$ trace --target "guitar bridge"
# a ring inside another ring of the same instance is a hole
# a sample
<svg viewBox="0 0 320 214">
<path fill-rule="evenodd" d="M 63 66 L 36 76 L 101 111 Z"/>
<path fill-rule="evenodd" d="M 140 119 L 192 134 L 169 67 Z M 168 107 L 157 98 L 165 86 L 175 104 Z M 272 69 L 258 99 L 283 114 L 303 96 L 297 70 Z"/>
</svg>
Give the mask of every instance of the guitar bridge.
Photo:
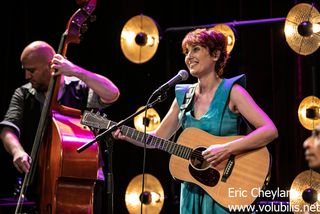
<svg viewBox="0 0 320 214">
<path fill-rule="evenodd" d="M 223 175 L 221 179 L 222 182 L 226 182 L 226 181 L 231 174 L 235 163 L 235 156 L 233 155 L 232 154 L 229 158 L 227 163 L 225 167 Z"/>
</svg>

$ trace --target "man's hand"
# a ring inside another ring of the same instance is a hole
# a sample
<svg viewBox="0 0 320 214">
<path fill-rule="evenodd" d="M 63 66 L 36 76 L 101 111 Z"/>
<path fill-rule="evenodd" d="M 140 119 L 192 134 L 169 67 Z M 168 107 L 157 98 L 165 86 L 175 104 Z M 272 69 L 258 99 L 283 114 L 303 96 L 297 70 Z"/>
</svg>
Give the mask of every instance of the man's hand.
<svg viewBox="0 0 320 214">
<path fill-rule="evenodd" d="M 22 151 L 17 151 L 13 156 L 13 163 L 17 170 L 21 173 L 26 172 L 24 173 L 28 173 L 30 169 L 31 158 L 26 152 Z"/>
</svg>

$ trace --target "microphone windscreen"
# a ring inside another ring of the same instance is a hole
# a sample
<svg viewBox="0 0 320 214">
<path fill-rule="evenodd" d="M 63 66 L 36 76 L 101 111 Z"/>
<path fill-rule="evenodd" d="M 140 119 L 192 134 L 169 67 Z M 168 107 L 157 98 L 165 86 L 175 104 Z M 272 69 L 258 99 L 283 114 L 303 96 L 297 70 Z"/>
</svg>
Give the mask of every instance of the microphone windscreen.
<svg viewBox="0 0 320 214">
<path fill-rule="evenodd" d="M 179 74 L 181 77 L 183 81 L 188 79 L 189 75 L 189 73 L 185 70 L 181 70 L 180 69 Z"/>
</svg>

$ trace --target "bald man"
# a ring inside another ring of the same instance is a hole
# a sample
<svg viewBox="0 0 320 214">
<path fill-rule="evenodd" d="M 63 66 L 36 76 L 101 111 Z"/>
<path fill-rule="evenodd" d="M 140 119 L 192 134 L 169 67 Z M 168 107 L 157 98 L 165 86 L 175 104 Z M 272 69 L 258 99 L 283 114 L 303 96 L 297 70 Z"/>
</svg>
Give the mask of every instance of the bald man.
<svg viewBox="0 0 320 214">
<path fill-rule="evenodd" d="M 120 94 L 118 89 L 112 81 L 105 77 L 87 70 L 74 64 L 62 56 L 55 53 L 54 49 L 47 43 L 43 41 L 35 41 L 26 46 L 22 52 L 20 60 L 28 83 L 16 89 L 13 95 L 8 109 L 3 119 L 0 123 L 0 137 L 7 152 L 12 155 L 15 168 L 21 173 L 28 173 L 30 169 L 30 165 L 31 159 L 29 155 L 31 151 L 40 118 L 42 108 L 48 88 L 51 76 L 57 68 L 58 72 L 53 75 L 61 75 L 61 84 L 58 98 L 58 102 L 63 105 L 81 110 L 90 109 L 101 109 L 109 105 L 117 100 Z"/>
</svg>

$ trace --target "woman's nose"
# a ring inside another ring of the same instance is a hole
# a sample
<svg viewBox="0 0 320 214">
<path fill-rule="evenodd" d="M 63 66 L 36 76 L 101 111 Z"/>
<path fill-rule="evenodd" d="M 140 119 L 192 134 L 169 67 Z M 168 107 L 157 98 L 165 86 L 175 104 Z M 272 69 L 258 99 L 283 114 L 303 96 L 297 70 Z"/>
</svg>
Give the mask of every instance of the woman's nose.
<svg viewBox="0 0 320 214">
<path fill-rule="evenodd" d="M 190 63 L 190 62 L 193 57 L 193 55 L 189 52 L 185 57 L 185 61 L 187 64 Z"/>
<path fill-rule="evenodd" d="M 193 57 L 193 55 L 192 51 L 189 51 L 186 56 L 187 59 L 189 59 Z"/>
</svg>

